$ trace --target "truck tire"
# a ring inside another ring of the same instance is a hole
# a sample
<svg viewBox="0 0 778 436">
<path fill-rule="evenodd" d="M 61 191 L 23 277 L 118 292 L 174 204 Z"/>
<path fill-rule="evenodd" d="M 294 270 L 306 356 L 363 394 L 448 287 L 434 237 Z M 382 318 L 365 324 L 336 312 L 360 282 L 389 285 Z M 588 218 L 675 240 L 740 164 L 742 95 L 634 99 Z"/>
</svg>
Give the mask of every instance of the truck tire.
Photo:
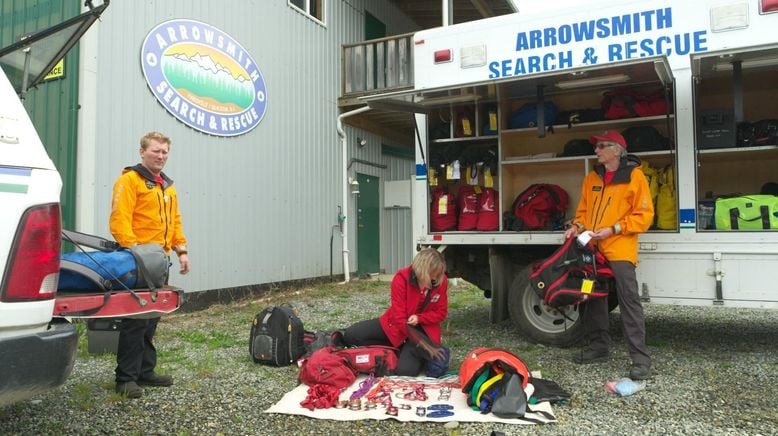
<svg viewBox="0 0 778 436">
<path fill-rule="evenodd" d="M 526 266 L 515 278 L 509 290 L 508 301 L 509 315 L 519 331 L 535 342 L 553 346 L 566 347 L 577 344 L 583 337 L 583 324 L 580 311 L 581 305 L 567 306 L 564 313 L 545 304 L 537 295 L 529 284 L 530 266 Z"/>
</svg>

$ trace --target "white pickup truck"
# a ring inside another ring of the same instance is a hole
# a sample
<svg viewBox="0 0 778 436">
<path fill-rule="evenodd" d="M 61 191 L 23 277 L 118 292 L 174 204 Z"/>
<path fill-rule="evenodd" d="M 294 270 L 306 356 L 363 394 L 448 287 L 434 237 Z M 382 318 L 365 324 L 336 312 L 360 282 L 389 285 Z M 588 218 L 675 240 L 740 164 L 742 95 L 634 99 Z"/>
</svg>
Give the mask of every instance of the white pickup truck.
<svg viewBox="0 0 778 436">
<path fill-rule="evenodd" d="M 60 193 L 62 182 L 59 174 L 44 148 L 22 104 L 4 73 L 0 73 L 0 147 L 0 240 L 0 340 L 0 405 L 10 404 L 62 384 L 72 369 L 75 357 L 78 337 L 75 327 L 70 323 L 52 318 L 58 281 L 61 239 Z"/>
</svg>

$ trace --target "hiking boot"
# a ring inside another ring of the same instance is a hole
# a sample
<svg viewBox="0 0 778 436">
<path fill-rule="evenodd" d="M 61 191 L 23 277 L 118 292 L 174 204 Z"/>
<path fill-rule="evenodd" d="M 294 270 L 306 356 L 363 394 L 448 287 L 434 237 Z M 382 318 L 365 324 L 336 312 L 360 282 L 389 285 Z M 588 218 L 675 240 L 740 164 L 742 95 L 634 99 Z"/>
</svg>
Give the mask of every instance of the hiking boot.
<svg viewBox="0 0 778 436">
<path fill-rule="evenodd" d="M 168 387 L 174 384 L 172 377 L 167 375 L 158 375 L 152 372 L 151 374 L 138 379 L 137 384 L 143 386 L 147 386 Z"/>
<path fill-rule="evenodd" d="M 633 363 L 629 371 L 629 378 L 634 381 L 645 380 L 649 378 L 650 374 L 650 365 Z"/>
<path fill-rule="evenodd" d="M 572 361 L 577 364 L 589 364 L 602 362 L 606 362 L 609 358 L 609 351 L 600 351 L 588 349 L 578 353 L 575 353 L 572 357 Z"/>
<path fill-rule="evenodd" d="M 143 394 L 143 389 L 134 381 L 130 381 L 126 382 L 117 382 L 115 389 L 116 392 L 124 395 L 129 398 L 135 399 L 136 398 L 140 398 Z"/>
<path fill-rule="evenodd" d="M 337 331 L 333 331 L 330 335 L 329 342 L 330 340 L 330 346 L 339 347 L 344 347 L 348 345 L 345 342 L 343 336 L 344 338 L 343 330 L 335 330 Z"/>
</svg>

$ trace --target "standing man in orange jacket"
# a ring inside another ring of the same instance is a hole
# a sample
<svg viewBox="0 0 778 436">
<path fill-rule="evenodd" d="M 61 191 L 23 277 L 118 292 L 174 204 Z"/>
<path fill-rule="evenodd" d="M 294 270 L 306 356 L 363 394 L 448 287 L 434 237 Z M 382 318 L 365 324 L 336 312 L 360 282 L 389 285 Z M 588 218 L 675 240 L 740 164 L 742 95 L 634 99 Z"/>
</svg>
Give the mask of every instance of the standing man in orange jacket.
<svg viewBox="0 0 778 436">
<path fill-rule="evenodd" d="M 602 134 L 591 136 L 590 141 L 595 147 L 598 163 L 584 179 L 580 201 L 572 224 L 565 234 L 566 239 L 591 230 L 593 241 L 608 260 L 614 273 L 623 328 L 632 362 L 628 376 L 634 380 L 642 380 L 649 377 L 651 362 L 645 340 L 645 328 L 644 313 L 640 300 L 635 270 L 638 259 L 638 235 L 648 230 L 653 221 L 654 213 L 650 190 L 645 176 L 640 169 L 640 159 L 627 153 L 627 144 L 622 135 L 616 131 L 607 131 Z M 583 309 L 583 321 L 589 343 L 587 349 L 573 356 L 573 362 L 582 364 L 608 360 L 610 343 L 607 298 L 589 300 Z"/>
<path fill-rule="evenodd" d="M 185 236 L 182 230 L 177 194 L 172 180 L 162 172 L 168 158 L 172 140 L 158 132 L 149 132 L 140 139 L 141 163 L 124 169 L 122 175 L 116 180 L 113 190 L 112 208 L 109 224 L 111 233 L 119 244 L 124 247 L 148 243 L 158 243 L 169 255 L 171 250 L 177 253 L 181 274 L 189 273 L 190 265 Z M 155 374 L 156 350 L 152 341 L 160 317 L 150 319 L 122 319 L 117 354 L 116 391 L 132 398 L 139 398 L 143 392 L 141 386 L 172 386 L 173 377 Z"/>
</svg>

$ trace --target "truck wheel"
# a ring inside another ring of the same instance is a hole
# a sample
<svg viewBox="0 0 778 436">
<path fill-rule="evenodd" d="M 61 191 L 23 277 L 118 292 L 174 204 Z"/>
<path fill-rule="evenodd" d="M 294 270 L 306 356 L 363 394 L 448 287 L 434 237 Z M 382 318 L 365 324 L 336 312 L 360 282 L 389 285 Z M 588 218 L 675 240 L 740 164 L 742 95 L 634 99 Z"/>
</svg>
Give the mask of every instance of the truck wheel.
<svg viewBox="0 0 778 436">
<path fill-rule="evenodd" d="M 510 288 L 508 298 L 508 308 L 511 319 L 521 332 L 535 342 L 556 346 L 565 347 L 578 343 L 583 337 L 583 329 L 579 311 L 580 305 L 568 306 L 561 308 L 564 312 L 546 305 L 537 295 L 529 284 L 530 266 L 526 266 L 515 278 Z"/>
</svg>

